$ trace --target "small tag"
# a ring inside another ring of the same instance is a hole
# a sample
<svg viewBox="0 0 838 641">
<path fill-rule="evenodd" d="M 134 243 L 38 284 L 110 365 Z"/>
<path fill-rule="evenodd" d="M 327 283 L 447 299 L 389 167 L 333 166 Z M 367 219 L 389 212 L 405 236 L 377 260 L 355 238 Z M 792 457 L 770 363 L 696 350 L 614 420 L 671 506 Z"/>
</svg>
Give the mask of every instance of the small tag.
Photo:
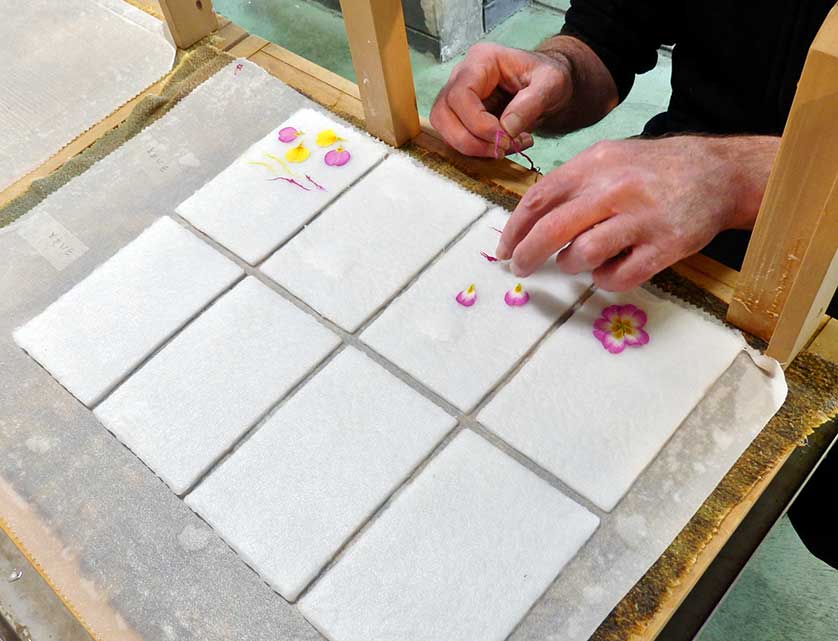
<svg viewBox="0 0 838 641">
<path fill-rule="evenodd" d="M 145 148 L 146 156 L 151 160 L 152 166 L 156 168 L 160 173 L 164 173 L 168 171 L 170 167 L 170 163 L 168 156 L 167 147 L 150 136 Z"/>
<path fill-rule="evenodd" d="M 88 247 L 64 226 L 48 214 L 43 212 L 22 222 L 17 229 L 17 234 L 48 261 L 56 270 L 61 271 L 88 251 Z"/>
</svg>

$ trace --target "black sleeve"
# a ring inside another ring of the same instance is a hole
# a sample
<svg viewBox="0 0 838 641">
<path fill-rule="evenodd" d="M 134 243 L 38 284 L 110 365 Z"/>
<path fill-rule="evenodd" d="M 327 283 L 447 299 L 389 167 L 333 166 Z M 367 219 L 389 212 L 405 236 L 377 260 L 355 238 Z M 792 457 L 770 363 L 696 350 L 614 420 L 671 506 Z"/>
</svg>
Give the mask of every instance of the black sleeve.
<svg viewBox="0 0 838 641">
<path fill-rule="evenodd" d="M 618 90 L 620 102 L 624 99 L 632 87 L 635 75 L 651 70 L 657 62 L 657 50 L 662 44 L 673 42 L 671 22 L 672 3 L 659 0 L 572 0 L 561 34 L 575 37 L 587 44 L 600 58 L 612 75 Z"/>
</svg>

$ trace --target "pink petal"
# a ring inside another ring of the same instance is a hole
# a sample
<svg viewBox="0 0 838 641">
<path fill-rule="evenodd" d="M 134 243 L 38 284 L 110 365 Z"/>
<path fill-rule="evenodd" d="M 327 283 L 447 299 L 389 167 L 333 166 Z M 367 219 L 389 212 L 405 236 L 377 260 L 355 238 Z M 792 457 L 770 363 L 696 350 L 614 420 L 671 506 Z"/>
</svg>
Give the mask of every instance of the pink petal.
<svg viewBox="0 0 838 641">
<path fill-rule="evenodd" d="M 647 323 L 647 316 L 645 312 L 633 305 L 630 304 L 623 306 L 622 315 L 625 317 L 630 318 L 635 329 L 640 329 Z"/>
<path fill-rule="evenodd" d="M 615 338 L 612 334 L 608 333 L 605 336 L 602 342 L 605 349 L 611 353 L 616 354 L 622 352 L 625 348 L 625 343 L 624 339 L 619 339 Z"/>
<path fill-rule="evenodd" d="M 593 325 L 595 329 L 599 330 L 602 332 L 606 333 L 610 332 L 611 324 L 609 321 L 604 318 L 599 318 L 595 320 Z"/>
<path fill-rule="evenodd" d="M 468 307 L 472 306 L 476 301 L 476 293 L 469 295 L 464 291 L 460 291 L 455 298 L 458 303 L 463 306 Z"/>
<path fill-rule="evenodd" d="M 298 134 L 298 130 L 293 127 L 285 127 L 280 129 L 278 133 L 278 141 L 287 143 L 295 140 Z"/>
<path fill-rule="evenodd" d="M 324 159 L 326 165 L 333 166 L 342 166 L 349 162 L 351 156 L 348 151 L 335 149 L 326 153 Z"/>
<path fill-rule="evenodd" d="M 516 294 L 510 290 L 505 293 L 504 300 L 507 305 L 515 307 L 520 306 L 527 304 L 530 298 L 528 292 L 522 290 L 521 294 Z"/>
<path fill-rule="evenodd" d="M 646 331 L 642 329 L 638 329 L 636 338 L 638 346 L 648 344 L 650 339 L 649 335 Z"/>
<path fill-rule="evenodd" d="M 620 315 L 621 311 L 621 306 L 617 305 L 612 305 L 603 309 L 601 316 L 609 321 L 613 321 L 614 318 Z"/>
</svg>

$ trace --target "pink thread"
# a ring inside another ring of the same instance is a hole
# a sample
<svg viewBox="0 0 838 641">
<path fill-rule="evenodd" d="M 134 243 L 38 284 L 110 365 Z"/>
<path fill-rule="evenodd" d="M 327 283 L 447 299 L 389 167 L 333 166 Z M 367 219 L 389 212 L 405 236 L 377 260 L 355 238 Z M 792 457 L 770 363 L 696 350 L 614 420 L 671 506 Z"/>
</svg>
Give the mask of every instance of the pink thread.
<svg viewBox="0 0 838 641">
<path fill-rule="evenodd" d="M 488 261 L 491 262 L 498 262 L 499 260 L 498 258 L 490 255 L 483 251 L 481 251 L 480 254 L 483 257 Z"/>
<path fill-rule="evenodd" d="M 237 76 L 243 69 L 243 65 L 242 63 L 238 63 L 235 68 L 234 75 Z"/>
<path fill-rule="evenodd" d="M 294 185 L 306 191 L 312 191 L 292 178 L 280 177 L 276 177 L 271 179 L 267 179 L 270 181 L 274 181 L 281 180 Z"/>
<path fill-rule="evenodd" d="M 502 230 L 497 228 L 493 226 L 489 227 L 498 233 L 502 234 L 503 232 Z"/>
<path fill-rule="evenodd" d="M 305 176 L 307 180 L 311 183 L 319 190 L 325 191 L 325 188 L 319 184 L 308 175 L 306 174 Z"/>
<path fill-rule="evenodd" d="M 536 167 L 531 157 L 524 152 L 516 139 L 510 136 L 511 144 L 514 153 L 520 155 L 528 161 L 531 166 L 527 169 L 530 171 L 535 171 L 540 174 L 540 168 Z M 501 129 L 496 130 L 494 148 L 494 158 L 497 159 L 498 157 L 499 146 L 502 136 L 507 135 L 505 131 Z M 538 177 L 536 177 L 537 182 Z"/>
</svg>

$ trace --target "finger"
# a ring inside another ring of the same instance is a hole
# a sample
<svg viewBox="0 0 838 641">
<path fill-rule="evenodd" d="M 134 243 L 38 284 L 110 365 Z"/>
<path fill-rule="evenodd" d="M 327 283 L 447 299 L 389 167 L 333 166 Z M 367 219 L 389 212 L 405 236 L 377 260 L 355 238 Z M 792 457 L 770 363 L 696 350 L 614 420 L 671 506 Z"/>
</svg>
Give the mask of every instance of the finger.
<svg viewBox="0 0 838 641">
<path fill-rule="evenodd" d="M 510 267 L 512 272 L 519 277 L 525 277 L 531 274 L 537 269 L 554 253 L 561 249 L 578 235 L 609 216 L 610 210 L 602 205 L 600 200 L 583 197 L 579 197 L 566 202 L 538 220 L 529 232 L 514 250 Z"/>
<path fill-rule="evenodd" d="M 594 282 L 599 288 L 609 291 L 625 291 L 638 286 L 666 267 L 661 260 L 661 254 L 657 248 L 649 244 L 634 246 L 628 254 L 607 262 L 592 272 Z"/>
<path fill-rule="evenodd" d="M 493 144 L 495 140 L 497 132 L 501 130 L 500 123 L 497 117 L 489 112 L 483 102 L 474 83 L 482 80 L 475 79 L 473 72 L 464 72 L 447 94 L 446 99 L 448 105 L 467 129 L 475 136 Z"/>
<path fill-rule="evenodd" d="M 564 78 L 558 70 L 549 65 L 541 65 L 534 68 L 531 76 L 526 86 L 516 93 L 502 114 L 500 120 L 501 126 L 512 137 L 516 137 L 523 132 L 532 130 L 538 120 L 544 113 L 561 105 L 561 97 L 567 91 Z"/>
<path fill-rule="evenodd" d="M 496 250 L 497 257 L 505 260 L 511 258 L 516 247 L 530 231 L 539 219 L 566 200 L 571 194 L 576 182 L 574 174 L 568 172 L 566 164 L 548 174 L 536 184 L 530 187 L 513 212 L 510 218 L 505 226 Z"/>
<path fill-rule="evenodd" d="M 591 272 L 636 243 L 639 235 L 631 218 L 624 214 L 618 214 L 609 218 L 578 235 L 569 246 L 560 252 L 556 259 L 557 264 L 562 271 L 571 274 L 576 274 L 584 272 Z"/>
<path fill-rule="evenodd" d="M 446 142 L 458 151 L 468 156 L 494 157 L 494 144 L 474 136 L 463 124 L 452 110 L 448 107 L 447 102 L 439 101 L 432 112 L 430 120 L 432 125 L 440 134 Z"/>
</svg>

